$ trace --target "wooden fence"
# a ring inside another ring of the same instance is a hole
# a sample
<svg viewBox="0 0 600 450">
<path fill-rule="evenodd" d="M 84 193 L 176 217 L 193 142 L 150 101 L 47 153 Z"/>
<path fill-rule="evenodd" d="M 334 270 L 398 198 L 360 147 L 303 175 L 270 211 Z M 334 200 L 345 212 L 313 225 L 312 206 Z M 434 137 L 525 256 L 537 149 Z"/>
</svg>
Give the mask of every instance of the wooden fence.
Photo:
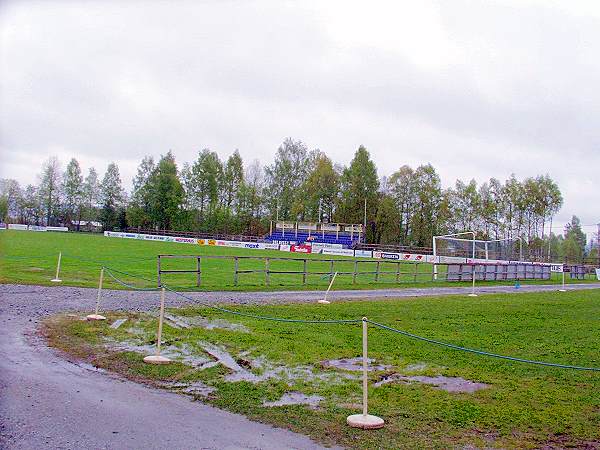
<svg viewBox="0 0 600 450">
<path fill-rule="evenodd" d="M 161 286 L 163 274 L 191 273 L 196 275 L 196 286 L 202 286 L 203 261 L 212 260 L 224 260 L 233 261 L 233 286 L 239 286 L 240 275 L 257 273 L 264 274 L 264 285 L 271 286 L 271 275 L 278 274 L 301 275 L 302 285 L 307 285 L 309 276 L 326 276 L 331 277 L 337 272 L 338 276 L 351 275 L 353 284 L 357 283 L 357 276 L 371 275 L 374 282 L 380 282 L 383 275 L 391 275 L 396 283 L 409 280 L 413 282 L 428 280 L 433 280 L 432 265 L 415 262 L 388 260 L 327 259 L 249 256 L 188 255 L 158 255 L 157 268 L 157 278 L 158 286 Z M 164 259 L 190 259 L 195 260 L 194 268 L 178 269 L 165 269 L 163 263 Z M 301 263 L 303 270 L 279 269 L 273 269 L 271 264 L 275 262 Z M 240 262 L 249 260 L 261 261 L 264 268 L 256 269 L 240 268 Z M 327 265 L 329 270 L 309 270 L 311 265 Z M 336 265 L 352 265 L 352 271 L 336 269 Z M 365 265 L 374 266 L 374 270 L 364 270 Z M 387 270 L 391 264 L 394 270 Z M 419 270 L 422 266 L 426 270 Z"/>
</svg>

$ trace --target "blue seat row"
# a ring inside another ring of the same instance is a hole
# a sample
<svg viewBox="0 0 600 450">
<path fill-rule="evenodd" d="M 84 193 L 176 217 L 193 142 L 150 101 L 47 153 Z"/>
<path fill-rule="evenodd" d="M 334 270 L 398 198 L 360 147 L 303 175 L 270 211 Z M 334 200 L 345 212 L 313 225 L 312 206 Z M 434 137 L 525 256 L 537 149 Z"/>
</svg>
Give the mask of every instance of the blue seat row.
<svg viewBox="0 0 600 450">
<path fill-rule="evenodd" d="M 310 242 L 322 243 L 339 244 L 349 247 L 353 245 L 353 240 L 351 236 L 346 234 L 340 234 L 337 237 L 335 233 L 324 233 L 311 234 L 309 239 L 309 234 L 306 232 L 300 232 L 296 233 L 293 231 L 286 231 L 285 233 L 281 231 L 275 231 L 265 238 L 268 241 L 295 241 L 299 244 Z"/>
</svg>

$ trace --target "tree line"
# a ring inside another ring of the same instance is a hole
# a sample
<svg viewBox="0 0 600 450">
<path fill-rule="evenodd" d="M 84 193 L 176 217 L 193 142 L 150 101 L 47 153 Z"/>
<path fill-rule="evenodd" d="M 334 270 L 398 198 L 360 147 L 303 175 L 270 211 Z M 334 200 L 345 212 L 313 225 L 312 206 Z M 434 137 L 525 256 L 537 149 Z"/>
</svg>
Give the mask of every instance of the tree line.
<svg viewBox="0 0 600 450">
<path fill-rule="evenodd" d="M 584 256 L 586 239 L 575 216 L 561 237 L 552 232 L 552 220 L 564 202 L 558 185 L 546 174 L 519 180 L 513 175 L 503 182 L 493 177 L 479 186 L 475 180 L 465 182 L 458 179 L 452 187 L 443 188 L 438 174 L 431 163 L 417 167 L 402 166 L 388 177 L 380 177 L 367 149 L 361 145 L 347 167 L 336 164 L 323 152 L 317 149 L 311 150 L 301 141 L 288 138 L 278 147 L 273 162 L 263 167 L 258 160 L 245 165 L 237 150 L 223 161 L 215 151 L 203 148 L 193 162 L 186 162 L 179 168 L 171 151 L 156 160 L 151 156 L 144 157 L 138 166 L 131 192 L 125 192 L 117 164 L 110 163 L 102 178 L 93 167 L 84 174 L 76 158 L 71 159 L 63 172 L 57 158 L 53 157 L 44 162 L 37 185 L 20 186 L 16 180 L 6 179 L 0 182 L 0 216 L 3 220 L 30 224 L 67 225 L 77 230 L 82 221 L 100 221 L 104 229 L 133 227 L 216 233 L 260 235 L 267 233 L 272 220 L 354 223 L 366 223 L 366 239 L 369 243 L 430 247 L 434 235 L 474 231 L 479 239 L 522 238 L 530 254 L 541 257 Z"/>
</svg>

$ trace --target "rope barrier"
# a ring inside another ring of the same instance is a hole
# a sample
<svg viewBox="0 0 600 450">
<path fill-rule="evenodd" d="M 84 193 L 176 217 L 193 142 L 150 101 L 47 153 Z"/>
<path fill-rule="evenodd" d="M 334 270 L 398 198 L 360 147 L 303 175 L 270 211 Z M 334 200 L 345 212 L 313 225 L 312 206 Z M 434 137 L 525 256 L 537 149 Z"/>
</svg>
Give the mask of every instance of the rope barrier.
<svg viewBox="0 0 600 450">
<path fill-rule="evenodd" d="M 401 330 L 376 322 L 369 320 L 365 321 L 379 328 L 400 334 L 407 337 L 447 348 L 510 361 L 550 367 L 587 371 L 600 371 L 600 368 L 569 365 L 527 359 L 508 356 L 460 346 L 421 336 Z M 314 324 L 354 324 L 361 323 L 363 319 L 332 319 L 320 320 L 290 319 L 259 315 L 237 311 L 205 303 L 203 303 L 203 306 L 229 314 L 261 320 L 289 323 Z M 194 298 L 185 295 L 163 284 L 162 287 L 168 291 L 191 302 L 197 302 Z M 136 277 L 150 281 L 142 277 L 115 270 L 115 271 L 129 276 Z M 106 268 L 110 276 L 117 280 L 109 272 L 114 269 Z M 147 289 L 157 291 L 158 288 Z M 136 290 L 147 290 L 138 288 Z"/>
<path fill-rule="evenodd" d="M 290 319 L 258 315 L 236 311 L 204 303 L 203 305 L 219 311 L 235 315 L 252 318 L 260 320 L 266 320 L 279 322 L 294 323 L 317 324 L 352 324 L 361 323 L 362 319 L 339 319 L 317 320 L 295 319 Z M 184 295 L 164 285 L 163 286 L 166 290 L 189 301 L 195 302 L 195 299 Z"/>
<path fill-rule="evenodd" d="M 127 283 L 119 279 L 112 273 L 111 269 L 104 267 L 106 271 L 107 274 L 117 283 L 123 286 L 133 290 L 140 291 L 157 291 L 161 289 L 157 288 L 141 288 Z"/>
<path fill-rule="evenodd" d="M 570 365 L 533 360 L 497 354 L 489 352 L 456 345 L 421 336 L 401 330 L 376 322 L 369 320 L 365 321 L 379 328 L 399 334 L 420 341 L 456 350 L 510 361 L 557 368 L 588 371 L 600 372 L 600 368 Z M 290 319 L 246 313 L 204 303 L 202 305 L 218 311 L 230 314 L 254 319 L 288 323 L 311 324 L 354 324 L 361 323 L 363 319 L 328 319 L 324 320 Z M 102 262 L 78 257 L 73 255 L 65 255 L 71 258 L 100 265 L 105 269 L 110 277 L 117 283 L 125 287 L 138 291 L 157 291 L 162 288 L 140 288 L 121 280 L 112 273 L 116 273 L 154 283 L 156 281 L 141 276 L 112 268 L 103 265 Z M 163 284 L 161 287 L 178 296 L 192 302 L 196 302 L 196 300 L 177 291 Z M 25 256 L 14 256 L 0 255 L 0 258 L 25 259 L 26 258 L 42 258 L 52 255 Z M 146 259 L 155 259 L 153 258 L 143 258 Z"/>
<path fill-rule="evenodd" d="M 576 366 L 572 365 L 566 365 L 541 361 L 530 360 L 522 358 L 507 356 L 460 346 L 428 338 L 417 335 L 391 327 L 370 320 L 366 321 L 377 327 L 390 331 L 418 340 L 453 349 L 477 354 L 511 361 L 546 366 L 569 369 L 589 371 L 600 371 L 600 368 Z"/>
</svg>

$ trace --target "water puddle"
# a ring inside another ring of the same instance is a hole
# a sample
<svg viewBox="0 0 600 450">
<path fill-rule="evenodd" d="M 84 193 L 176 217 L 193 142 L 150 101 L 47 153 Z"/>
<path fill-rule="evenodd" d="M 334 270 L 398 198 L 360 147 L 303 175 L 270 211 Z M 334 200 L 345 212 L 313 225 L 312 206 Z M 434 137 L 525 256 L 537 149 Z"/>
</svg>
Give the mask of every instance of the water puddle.
<svg viewBox="0 0 600 450">
<path fill-rule="evenodd" d="M 273 407 L 293 405 L 307 405 L 315 409 L 323 399 L 323 397 L 316 395 L 307 395 L 300 392 L 287 392 L 278 400 L 270 402 L 264 401 L 262 406 L 269 407 Z"/>
<path fill-rule="evenodd" d="M 84 362 L 77 362 L 76 365 L 84 369 L 95 372 L 104 373 L 106 372 L 106 370 L 98 367 L 94 366 L 91 364 Z"/>
<path fill-rule="evenodd" d="M 394 374 L 385 376 L 373 385 L 377 387 L 395 382 L 408 383 L 417 382 L 435 386 L 435 388 L 451 392 L 472 393 L 489 387 L 488 384 L 475 382 L 458 377 L 453 377 L 437 376 L 433 377 L 427 376 L 409 376 L 397 374 Z"/>
<path fill-rule="evenodd" d="M 212 359 L 204 355 L 199 355 L 195 352 L 188 345 L 184 344 L 180 346 L 170 345 L 161 347 L 161 355 L 171 359 L 191 366 L 203 370 L 218 364 Z M 156 346 L 149 344 L 137 344 L 129 342 L 113 342 L 109 342 L 109 347 L 114 350 L 135 352 L 145 355 L 152 355 L 156 353 Z"/>
<path fill-rule="evenodd" d="M 355 372 L 362 371 L 362 357 L 356 357 L 354 358 L 349 358 L 333 360 L 326 360 L 321 362 L 321 366 L 324 368 L 332 368 Z M 368 358 L 368 371 L 378 371 L 387 370 L 392 366 L 386 365 L 378 365 L 374 364 L 375 360 Z"/>
<path fill-rule="evenodd" d="M 111 330 L 112 329 L 118 329 L 121 325 L 127 321 L 127 318 L 121 318 L 123 319 L 118 319 L 110 325 Z"/>
<path fill-rule="evenodd" d="M 188 316 L 184 317 L 171 314 L 165 314 L 164 316 L 168 323 L 175 328 L 183 328 L 185 329 L 193 327 L 200 327 L 208 330 L 219 329 L 248 333 L 251 331 L 248 328 L 241 324 L 233 323 L 223 319 L 212 319 L 210 320 L 201 316 Z"/>
<path fill-rule="evenodd" d="M 168 381 L 160 383 L 161 387 L 177 391 L 181 393 L 197 396 L 207 397 L 211 394 L 216 390 L 215 388 L 207 385 L 200 381 L 190 382 L 171 382 Z"/>
<path fill-rule="evenodd" d="M 288 366 L 276 366 L 268 362 L 262 356 L 251 360 L 245 352 L 244 359 L 240 358 L 235 358 L 222 347 L 207 343 L 199 343 L 200 346 L 219 363 L 228 368 L 232 372 L 223 377 L 226 382 L 236 382 L 245 381 L 253 383 L 257 383 L 272 379 L 292 381 L 294 380 L 315 381 L 322 381 L 332 383 L 338 383 L 348 379 L 358 379 L 357 375 L 353 374 L 342 374 L 315 372 L 313 368 L 308 366 L 286 367 Z M 253 372 L 249 369 L 254 369 L 257 373 Z"/>
</svg>

